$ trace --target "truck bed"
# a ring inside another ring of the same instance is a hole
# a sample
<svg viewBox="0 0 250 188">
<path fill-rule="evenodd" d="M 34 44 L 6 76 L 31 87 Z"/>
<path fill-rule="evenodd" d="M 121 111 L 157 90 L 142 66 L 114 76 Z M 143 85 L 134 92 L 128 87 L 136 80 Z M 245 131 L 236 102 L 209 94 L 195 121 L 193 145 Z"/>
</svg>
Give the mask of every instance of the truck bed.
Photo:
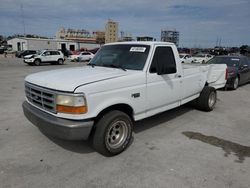
<svg viewBox="0 0 250 188">
<path fill-rule="evenodd" d="M 182 64 L 183 69 L 183 73 L 184 77 L 188 77 L 194 74 L 206 73 L 207 75 L 207 83 L 211 86 L 217 89 L 224 87 L 226 83 L 225 75 L 226 73 L 226 65 L 222 64 Z"/>
</svg>

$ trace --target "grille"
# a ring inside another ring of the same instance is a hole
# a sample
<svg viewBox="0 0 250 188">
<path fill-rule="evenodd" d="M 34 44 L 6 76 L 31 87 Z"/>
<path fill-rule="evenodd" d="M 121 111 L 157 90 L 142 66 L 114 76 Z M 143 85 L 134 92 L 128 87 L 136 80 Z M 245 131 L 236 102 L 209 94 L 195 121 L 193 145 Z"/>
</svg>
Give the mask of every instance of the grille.
<svg viewBox="0 0 250 188">
<path fill-rule="evenodd" d="M 29 102 L 30 102 L 36 106 L 43 109 L 51 112 L 56 113 L 55 97 L 55 93 L 47 89 L 46 89 L 36 86 L 26 83 L 25 84 L 25 90 L 26 96 Z"/>
</svg>

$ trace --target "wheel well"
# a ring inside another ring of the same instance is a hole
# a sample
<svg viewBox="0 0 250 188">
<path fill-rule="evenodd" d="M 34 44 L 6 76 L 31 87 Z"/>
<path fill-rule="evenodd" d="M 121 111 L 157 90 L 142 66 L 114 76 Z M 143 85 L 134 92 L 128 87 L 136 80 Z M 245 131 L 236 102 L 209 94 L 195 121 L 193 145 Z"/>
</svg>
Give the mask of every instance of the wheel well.
<svg viewBox="0 0 250 188">
<path fill-rule="evenodd" d="M 113 105 L 103 110 L 99 113 L 95 119 L 95 121 L 97 121 L 105 114 L 113 110 L 117 110 L 121 111 L 125 113 L 130 117 L 132 121 L 134 120 L 133 115 L 134 112 L 133 111 L 132 107 L 126 104 L 115 104 L 117 105 Z"/>
<path fill-rule="evenodd" d="M 37 58 L 33 61 L 39 60 L 41 63 L 41 59 L 39 58 Z"/>
<path fill-rule="evenodd" d="M 240 74 L 237 74 L 237 76 L 239 79 L 240 81 Z"/>
</svg>

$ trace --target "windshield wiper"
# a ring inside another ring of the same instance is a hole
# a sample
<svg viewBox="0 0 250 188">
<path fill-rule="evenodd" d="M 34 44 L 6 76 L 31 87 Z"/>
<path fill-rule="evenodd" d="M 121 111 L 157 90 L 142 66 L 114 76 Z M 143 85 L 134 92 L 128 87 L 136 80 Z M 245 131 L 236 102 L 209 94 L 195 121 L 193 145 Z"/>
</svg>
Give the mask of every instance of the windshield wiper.
<svg viewBox="0 0 250 188">
<path fill-rule="evenodd" d="M 97 65 L 93 64 L 89 64 L 91 63 L 87 64 L 87 66 L 91 66 L 93 68 Z"/>
</svg>

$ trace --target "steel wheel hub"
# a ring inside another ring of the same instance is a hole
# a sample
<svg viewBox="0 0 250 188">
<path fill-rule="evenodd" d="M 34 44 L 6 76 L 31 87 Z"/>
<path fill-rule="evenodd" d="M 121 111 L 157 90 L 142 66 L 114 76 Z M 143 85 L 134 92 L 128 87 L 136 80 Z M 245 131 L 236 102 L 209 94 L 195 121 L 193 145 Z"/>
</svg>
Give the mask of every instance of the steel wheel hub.
<svg viewBox="0 0 250 188">
<path fill-rule="evenodd" d="M 208 104 L 211 109 L 215 104 L 216 100 L 216 93 L 214 92 L 212 92 L 209 97 Z"/>
<path fill-rule="evenodd" d="M 115 121 L 110 127 L 108 131 L 108 134 L 106 138 L 106 142 L 110 148 L 115 149 L 121 147 L 124 143 L 128 135 L 128 127 L 124 121 Z"/>
</svg>

